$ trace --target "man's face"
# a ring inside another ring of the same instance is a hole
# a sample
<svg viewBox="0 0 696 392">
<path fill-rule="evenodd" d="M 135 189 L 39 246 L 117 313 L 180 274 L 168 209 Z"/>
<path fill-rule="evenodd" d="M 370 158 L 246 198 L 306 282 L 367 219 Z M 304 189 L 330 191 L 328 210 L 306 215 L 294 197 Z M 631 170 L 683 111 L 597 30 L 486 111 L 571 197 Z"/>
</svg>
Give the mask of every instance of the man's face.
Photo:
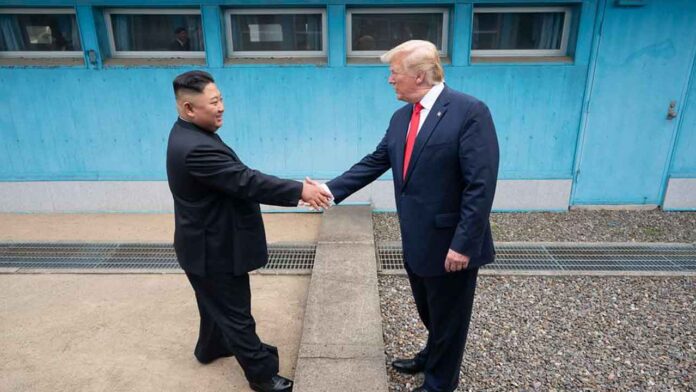
<svg viewBox="0 0 696 392">
<path fill-rule="evenodd" d="M 220 92 L 214 83 L 209 83 L 200 94 L 191 95 L 186 106 L 187 115 L 194 124 L 206 130 L 213 132 L 220 128 L 223 123 L 223 116 L 224 108 L 223 99 Z"/>
<path fill-rule="evenodd" d="M 402 56 L 395 56 L 390 63 L 390 75 L 388 81 L 393 87 L 396 93 L 397 99 L 411 103 L 416 103 L 422 98 L 421 91 L 422 87 L 420 85 L 422 81 L 418 75 L 407 70 L 403 66 Z"/>
<path fill-rule="evenodd" d="M 176 34 L 176 35 L 178 39 L 182 42 L 186 42 L 188 39 L 188 34 L 186 30 L 183 30 Z"/>
</svg>

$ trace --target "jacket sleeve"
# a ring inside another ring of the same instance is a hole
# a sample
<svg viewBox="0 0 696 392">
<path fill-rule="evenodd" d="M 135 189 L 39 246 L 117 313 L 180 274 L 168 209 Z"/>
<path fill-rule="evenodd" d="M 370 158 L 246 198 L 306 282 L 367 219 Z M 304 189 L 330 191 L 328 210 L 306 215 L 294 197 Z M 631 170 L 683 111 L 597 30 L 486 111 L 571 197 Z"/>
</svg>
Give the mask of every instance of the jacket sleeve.
<svg viewBox="0 0 696 392">
<path fill-rule="evenodd" d="M 499 161 L 499 149 L 495 129 L 490 112 L 486 105 L 479 101 L 473 105 L 460 131 L 459 140 L 459 162 L 464 184 L 461 197 L 460 214 L 460 219 L 450 246 L 452 250 L 466 255 L 472 258 L 480 257 L 483 240 L 488 228 L 496 185 Z"/>
<path fill-rule="evenodd" d="M 347 171 L 330 181 L 326 183 L 334 197 L 334 202 L 338 204 L 349 196 L 375 180 L 387 171 L 391 166 L 388 153 L 387 137 L 386 134 L 377 146 L 374 152 L 365 156 L 362 160 L 354 165 Z"/>
<path fill-rule="evenodd" d="M 265 204 L 283 206 L 297 206 L 301 196 L 302 188 L 302 183 L 297 181 L 283 179 L 251 169 L 231 156 L 228 152 L 218 148 L 204 145 L 195 148 L 186 155 L 185 165 L 190 175 L 203 184 L 235 198 L 250 200 Z"/>
</svg>

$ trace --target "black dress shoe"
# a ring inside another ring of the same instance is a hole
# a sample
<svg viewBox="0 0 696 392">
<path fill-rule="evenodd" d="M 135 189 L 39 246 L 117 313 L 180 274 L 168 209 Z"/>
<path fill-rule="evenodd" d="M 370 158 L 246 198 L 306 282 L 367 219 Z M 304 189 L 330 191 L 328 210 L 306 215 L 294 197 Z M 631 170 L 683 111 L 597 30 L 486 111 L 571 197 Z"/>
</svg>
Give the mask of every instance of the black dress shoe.
<svg viewBox="0 0 696 392">
<path fill-rule="evenodd" d="M 399 372 L 409 374 L 415 374 L 421 372 L 423 372 L 425 367 L 423 363 L 414 359 L 397 359 L 392 362 L 393 368 Z"/>
<path fill-rule="evenodd" d="M 275 375 L 269 380 L 262 382 L 249 382 L 250 387 L 255 391 L 260 392 L 275 392 L 277 391 L 288 392 L 292 391 L 293 385 L 293 381 L 279 375 Z"/>
</svg>

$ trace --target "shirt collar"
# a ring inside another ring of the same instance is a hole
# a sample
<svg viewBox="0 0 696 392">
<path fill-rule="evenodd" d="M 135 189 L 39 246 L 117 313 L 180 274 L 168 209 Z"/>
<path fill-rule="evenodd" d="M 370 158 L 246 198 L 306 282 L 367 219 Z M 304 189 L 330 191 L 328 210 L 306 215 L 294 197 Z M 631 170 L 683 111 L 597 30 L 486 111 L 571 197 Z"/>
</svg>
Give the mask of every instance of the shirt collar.
<svg viewBox="0 0 696 392">
<path fill-rule="evenodd" d="M 435 84 L 421 100 L 420 103 L 425 110 L 430 110 L 441 93 L 444 88 L 444 83 L 440 82 L 440 83 Z"/>
</svg>

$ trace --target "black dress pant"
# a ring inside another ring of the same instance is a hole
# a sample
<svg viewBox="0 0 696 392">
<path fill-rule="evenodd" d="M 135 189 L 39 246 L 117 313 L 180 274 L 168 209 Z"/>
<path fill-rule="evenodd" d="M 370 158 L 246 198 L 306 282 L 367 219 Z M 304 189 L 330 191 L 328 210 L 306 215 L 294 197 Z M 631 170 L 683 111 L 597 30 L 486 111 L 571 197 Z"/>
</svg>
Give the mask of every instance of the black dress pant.
<svg viewBox="0 0 696 392">
<path fill-rule="evenodd" d="M 187 273 L 188 278 L 195 292 L 200 316 L 200 328 L 198 341 L 194 353 L 198 360 L 205 363 L 221 356 L 234 355 L 243 370 L 247 380 L 257 382 L 268 380 L 279 372 L 279 361 L 277 348 L 261 342 L 255 330 L 255 321 L 251 314 L 251 295 L 248 274 L 237 276 L 229 274 L 217 274 L 203 277 Z"/>
<path fill-rule="evenodd" d="M 459 373 L 463 357 L 472 310 L 478 272 L 478 268 L 464 270 L 435 277 L 418 277 L 406 266 L 413 295 L 420 318 L 428 331 L 428 337 L 426 347 L 416 355 L 416 360 L 424 365 L 425 380 L 424 384 L 428 391 L 435 392 L 450 392 L 456 390 L 459 380 Z"/>
</svg>

